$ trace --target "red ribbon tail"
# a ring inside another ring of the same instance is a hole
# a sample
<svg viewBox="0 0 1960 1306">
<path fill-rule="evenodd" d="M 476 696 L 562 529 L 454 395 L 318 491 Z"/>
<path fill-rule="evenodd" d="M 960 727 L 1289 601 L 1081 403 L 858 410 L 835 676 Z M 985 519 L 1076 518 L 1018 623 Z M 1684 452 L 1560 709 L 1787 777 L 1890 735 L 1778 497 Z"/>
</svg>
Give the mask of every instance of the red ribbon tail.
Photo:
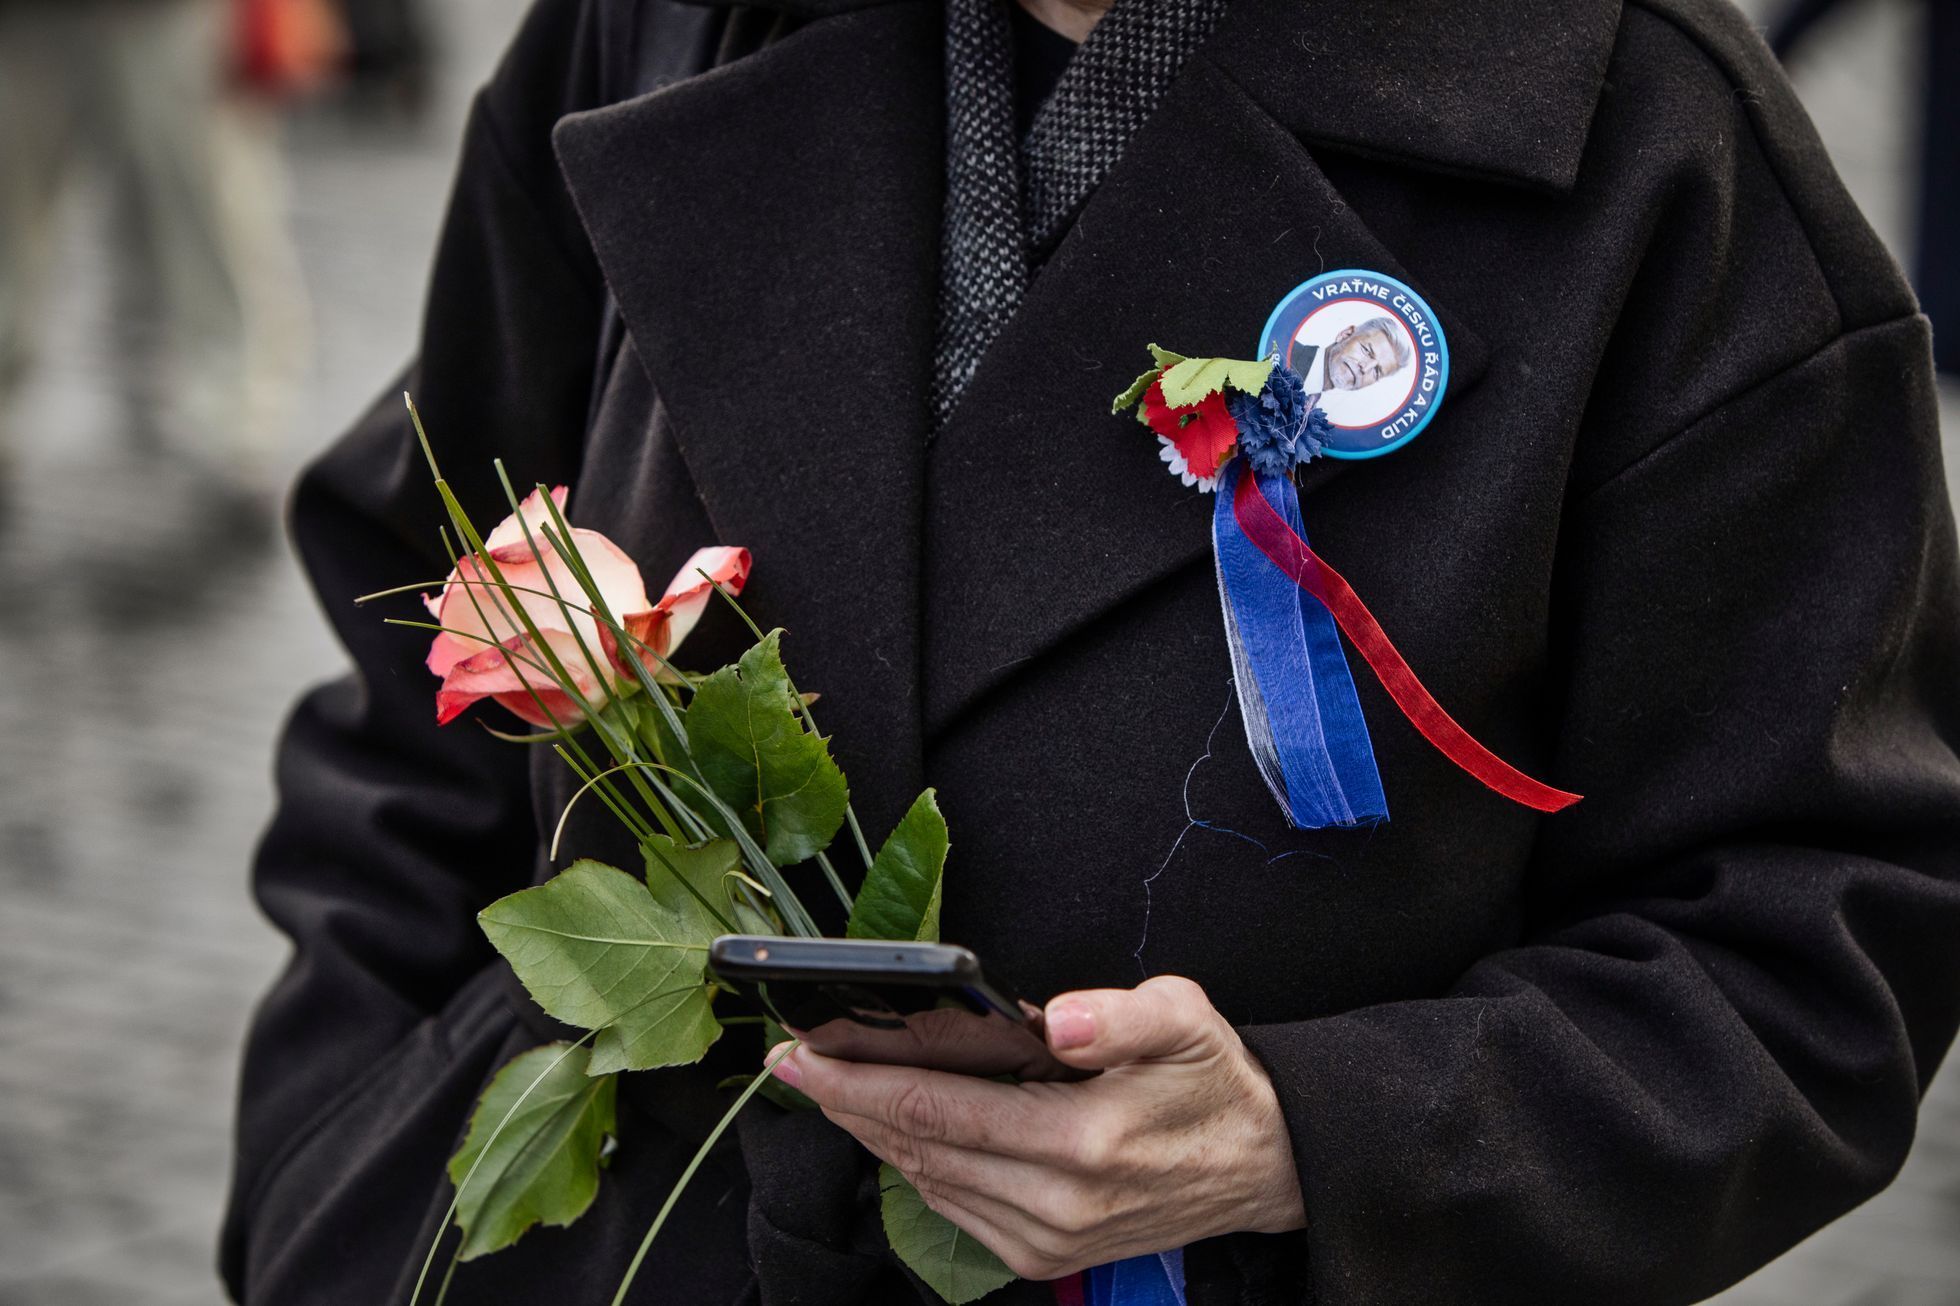
<svg viewBox="0 0 1960 1306">
<path fill-rule="evenodd" d="M 1414 727 L 1446 757 L 1496 793 L 1541 812 L 1557 812 L 1579 801 L 1581 796 L 1534 780 L 1494 755 L 1459 725 L 1424 687 L 1381 626 L 1345 579 L 1324 562 L 1275 510 L 1256 485 L 1253 474 L 1240 475 L 1233 501 L 1233 515 L 1249 540 L 1300 587 L 1324 605 Z"/>
<path fill-rule="evenodd" d="M 1051 1288 L 1057 1306 L 1085 1306 L 1086 1302 L 1085 1288 L 1086 1272 L 1076 1272 L 1063 1279 L 1051 1281 Z"/>
</svg>

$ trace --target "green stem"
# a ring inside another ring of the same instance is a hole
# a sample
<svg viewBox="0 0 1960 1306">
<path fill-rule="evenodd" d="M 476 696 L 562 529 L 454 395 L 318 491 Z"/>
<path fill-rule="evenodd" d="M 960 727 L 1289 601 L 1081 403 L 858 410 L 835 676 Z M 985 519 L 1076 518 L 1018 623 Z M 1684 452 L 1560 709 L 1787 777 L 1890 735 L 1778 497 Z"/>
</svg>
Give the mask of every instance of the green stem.
<svg viewBox="0 0 1960 1306">
<path fill-rule="evenodd" d="M 743 852 L 752 870 L 768 889 L 781 914 L 794 933 L 810 938 L 821 937 L 821 931 L 779 871 L 748 834 L 739 816 L 705 785 L 679 772 L 673 772 L 681 779 L 694 786 L 709 803 L 714 806 Z M 672 772 L 673 768 L 658 768 Z M 650 767 L 655 764 L 639 763 Z"/>
<path fill-rule="evenodd" d="M 712 1149 L 740 1111 L 769 1078 L 776 1064 L 799 1045 L 792 1039 L 780 1045 L 770 1057 L 763 1068 L 738 1097 L 697 1150 L 663 1203 L 638 1248 L 612 1300 L 611 1306 L 621 1306 L 651 1246 L 677 1202 Z"/>
<path fill-rule="evenodd" d="M 738 932 L 734 923 L 726 916 L 705 896 L 651 843 L 643 841 L 641 846 L 644 853 L 661 864 L 674 880 L 701 904 L 728 933 Z M 562 813 L 552 841 L 549 858 L 556 861 L 560 836 L 573 805 L 586 792 L 615 771 L 646 763 L 624 763 L 587 781 L 568 801 Z M 677 830 L 670 835 L 678 842 L 683 842 Z"/>
<path fill-rule="evenodd" d="M 443 1306 L 460 1260 L 461 1244 L 452 1255 L 444 1276 L 439 1286 L 434 1306 Z"/>
<path fill-rule="evenodd" d="M 481 1165 L 490 1153 L 491 1147 L 531 1094 L 574 1052 L 599 1032 L 592 1030 L 567 1047 L 524 1091 L 512 1104 L 486 1141 L 485 1146 L 456 1188 L 423 1263 L 411 1295 L 409 1306 L 416 1306 L 439 1247 L 453 1219 L 463 1193 Z M 446 1275 L 442 1291 L 446 1291 L 447 1281 Z"/>
<path fill-rule="evenodd" d="M 822 871 L 842 905 L 847 915 L 854 910 L 854 900 L 825 852 L 819 851 L 816 855 L 816 859 Z"/>
</svg>

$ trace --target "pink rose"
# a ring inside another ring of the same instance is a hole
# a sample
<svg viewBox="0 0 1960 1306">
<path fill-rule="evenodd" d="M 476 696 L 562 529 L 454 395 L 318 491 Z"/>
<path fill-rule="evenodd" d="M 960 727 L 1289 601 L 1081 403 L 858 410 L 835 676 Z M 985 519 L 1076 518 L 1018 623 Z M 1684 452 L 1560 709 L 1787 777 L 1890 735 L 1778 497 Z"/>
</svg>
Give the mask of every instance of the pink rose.
<svg viewBox="0 0 1960 1306">
<path fill-rule="evenodd" d="M 659 663 L 639 647 L 641 642 L 665 658 L 678 647 L 713 597 L 713 585 L 701 571 L 739 595 L 751 570 L 746 548 L 718 547 L 699 549 L 678 572 L 659 601 L 650 605 L 638 566 L 601 533 L 573 527 L 572 541 L 613 618 L 637 641 L 626 648 L 591 613 L 586 592 L 543 532 L 552 517 L 540 494 L 534 492 L 484 540 L 485 549 L 585 703 L 597 710 L 623 684 L 636 680 L 627 654 L 638 657 L 650 673 L 659 673 Z M 444 629 L 432 643 L 426 666 L 444 680 L 437 694 L 437 724 L 447 724 L 479 699 L 491 698 L 531 725 L 576 725 L 585 715 L 579 701 L 561 689 L 541 651 L 477 557 L 469 556 L 450 574 L 440 594 L 423 599 Z M 553 488 L 552 498 L 562 511 L 568 489 Z M 554 584 L 565 605 L 551 597 Z M 526 540 L 526 524 L 537 553 Z"/>
</svg>

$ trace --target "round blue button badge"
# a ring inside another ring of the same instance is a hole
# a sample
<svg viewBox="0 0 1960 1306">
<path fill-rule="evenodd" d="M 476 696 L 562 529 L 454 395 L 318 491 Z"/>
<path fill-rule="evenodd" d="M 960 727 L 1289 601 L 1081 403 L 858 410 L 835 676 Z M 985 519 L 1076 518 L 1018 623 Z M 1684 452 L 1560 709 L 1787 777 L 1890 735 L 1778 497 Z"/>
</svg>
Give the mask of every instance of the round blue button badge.
<svg viewBox="0 0 1960 1306">
<path fill-rule="evenodd" d="M 1335 458 L 1362 459 L 1380 456 L 1407 444 L 1428 425 L 1440 405 L 1448 381 L 1449 355 L 1441 324 L 1424 300 L 1403 282 L 1376 272 L 1349 269 L 1325 273 L 1299 285 L 1282 299 L 1265 324 L 1258 348 L 1260 358 L 1277 354 L 1281 363 L 1302 376 L 1317 405 L 1326 411 L 1332 429 L 1323 451 Z"/>
</svg>

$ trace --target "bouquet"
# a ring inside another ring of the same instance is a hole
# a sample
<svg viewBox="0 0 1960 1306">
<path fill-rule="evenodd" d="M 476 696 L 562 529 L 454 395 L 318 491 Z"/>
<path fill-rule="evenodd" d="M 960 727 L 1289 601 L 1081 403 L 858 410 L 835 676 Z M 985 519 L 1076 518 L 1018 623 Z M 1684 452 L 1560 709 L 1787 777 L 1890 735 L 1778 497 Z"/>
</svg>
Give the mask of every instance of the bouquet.
<svg viewBox="0 0 1960 1306">
<path fill-rule="evenodd" d="M 522 500 L 498 463 L 511 514 L 484 536 L 444 480 L 412 400 L 408 408 L 450 522 L 441 533 L 452 567 L 447 577 L 365 596 L 363 601 L 422 591 L 430 619 L 390 623 L 435 632 L 426 664 L 441 680 L 435 704 L 443 725 L 486 699 L 535 729 L 529 734 L 491 731 L 514 742 L 549 746 L 580 779 L 552 838 L 552 862 L 574 804 L 599 801 L 632 835 L 644 863 L 631 871 L 581 858 L 544 883 L 495 901 L 478 915 L 486 935 L 545 1013 L 585 1034 L 520 1054 L 485 1086 L 448 1173 L 455 1192 L 423 1264 L 410 1305 L 419 1304 L 452 1220 L 462 1233 L 432 1300 L 441 1303 L 456 1263 L 502 1250 L 538 1224 L 568 1226 L 595 1203 L 610 1154 L 634 1141 L 616 1136 L 617 1076 L 697 1063 L 730 1027 L 759 1032 L 767 1064 L 740 1088 L 655 1215 L 612 1300 L 622 1303 L 651 1244 L 709 1151 L 758 1092 L 794 1110 L 813 1106 L 769 1074 L 795 1040 L 770 1014 L 731 1011 L 706 963 L 710 941 L 723 933 L 819 934 L 796 886 L 834 894 L 848 913 L 848 937 L 935 941 L 949 836 L 932 790 L 924 791 L 874 854 L 851 808 L 847 783 L 781 657 L 782 631 L 762 632 L 736 602 L 752 566 L 744 548 L 702 548 L 653 602 L 636 564 L 606 536 L 569 525 L 565 489 L 538 485 Z M 972 1301 L 1015 1277 L 988 1249 L 935 1213 L 893 1167 L 880 1168 L 883 1224 L 894 1251 L 949 1303 Z M 700 675 L 671 661 L 708 604 L 726 600 L 757 637 L 736 663 Z M 831 856 L 859 860 L 864 878 L 853 896 Z"/>
</svg>

